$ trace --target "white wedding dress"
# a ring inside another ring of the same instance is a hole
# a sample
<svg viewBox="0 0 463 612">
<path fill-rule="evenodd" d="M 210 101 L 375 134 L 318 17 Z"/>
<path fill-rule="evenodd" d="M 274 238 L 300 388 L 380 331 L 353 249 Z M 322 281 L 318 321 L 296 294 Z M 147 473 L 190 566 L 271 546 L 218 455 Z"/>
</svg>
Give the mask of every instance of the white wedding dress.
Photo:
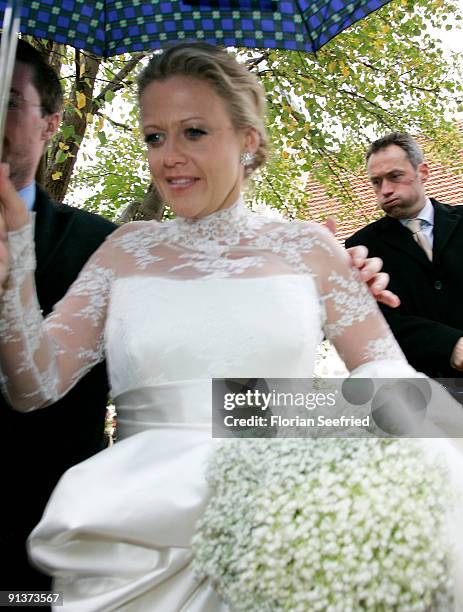
<svg viewBox="0 0 463 612">
<path fill-rule="evenodd" d="M 119 228 L 90 260 L 74 285 L 44 324 L 36 302 L 32 277 L 34 267 L 30 228 L 11 234 L 12 271 L 3 300 L 0 347 L 4 389 L 15 408 L 27 411 L 57 400 L 97 361 L 107 358 L 112 394 L 118 413 L 118 444 L 71 469 L 63 476 L 30 540 L 31 557 L 38 566 L 55 577 L 55 589 L 64 591 L 64 611 L 219 612 L 226 609 L 209 582 L 197 580 L 191 569 L 190 542 L 208 495 L 204 472 L 213 444 L 211 436 L 211 377 L 306 378 L 312 375 L 316 348 L 324 333 L 333 341 L 350 370 L 365 376 L 414 376 L 414 371 L 407 365 L 367 289 L 349 267 L 345 253 L 327 231 L 312 223 L 287 223 L 266 219 L 247 210 L 241 201 L 231 208 L 199 220 L 178 219 L 164 223 L 138 222 Z"/>
</svg>

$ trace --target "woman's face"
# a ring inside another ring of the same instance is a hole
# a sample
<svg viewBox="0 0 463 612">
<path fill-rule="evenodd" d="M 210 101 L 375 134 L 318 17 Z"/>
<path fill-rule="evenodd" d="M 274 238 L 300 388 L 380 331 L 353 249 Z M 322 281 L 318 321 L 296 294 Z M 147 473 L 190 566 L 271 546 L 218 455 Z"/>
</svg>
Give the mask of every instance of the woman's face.
<svg viewBox="0 0 463 612">
<path fill-rule="evenodd" d="M 146 87 L 140 99 L 141 122 L 148 149 L 148 161 L 154 182 L 162 197 L 171 207 L 177 215 L 190 218 L 200 217 L 230 206 L 238 199 L 244 177 L 244 170 L 240 162 L 240 155 L 245 151 L 255 152 L 257 145 L 257 133 L 251 128 L 236 131 L 224 102 L 207 82 L 188 76 L 172 76 L 163 81 L 154 81 Z"/>
</svg>

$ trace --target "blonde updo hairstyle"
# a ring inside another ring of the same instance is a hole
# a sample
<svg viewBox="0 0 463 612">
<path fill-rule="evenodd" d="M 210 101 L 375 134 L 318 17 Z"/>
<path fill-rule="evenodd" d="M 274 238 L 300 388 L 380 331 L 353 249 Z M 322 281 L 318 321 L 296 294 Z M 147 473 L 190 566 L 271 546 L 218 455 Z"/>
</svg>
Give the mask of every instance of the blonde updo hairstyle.
<svg viewBox="0 0 463 612">
<path fill-rule="evenodd" d="M 209 44 L 192 42 L 178 44 L 167 49 L 161 53 L 154 55 L 138 77 L 138 97 L 140 98 L 148 85 L 155 81 L 161 81 L 173 76 L 188 76 L 207 82 L 225 103 L 228 110 L 233 127 L 237 130 L 249 127 L 256 129 L 259 139 L 259 144 L 252 163 L 244 168 L 246 177 L 265 163 L 267 156 L 267 137 L 264 123 L 265 113 L 265 98 L 263 89 L 255 77 L 244 65 L 239 63 L 223 49 Z"/>
</svg>

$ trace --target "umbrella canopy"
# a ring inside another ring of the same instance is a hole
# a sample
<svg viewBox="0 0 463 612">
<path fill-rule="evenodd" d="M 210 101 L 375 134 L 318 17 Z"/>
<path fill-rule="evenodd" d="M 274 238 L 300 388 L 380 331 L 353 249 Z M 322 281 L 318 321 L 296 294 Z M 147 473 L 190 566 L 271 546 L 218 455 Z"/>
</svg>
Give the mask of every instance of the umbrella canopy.
<svg viewBox="0 0 463 612">
<path fill-rule="evenodd" d="M 163 0 L 22 0 L 21 32 L 73 46 L 103 57 L 129 52 L 160 48 L 167 42 L 196 39 L 215 44 L 246 47 L 277 48 L 310 52 L 315 51 L 346 28 L 388 2 L 387 0 Z M 0 0 L 0 19 L 9 3 L 5 0 Z"/>
</svg>

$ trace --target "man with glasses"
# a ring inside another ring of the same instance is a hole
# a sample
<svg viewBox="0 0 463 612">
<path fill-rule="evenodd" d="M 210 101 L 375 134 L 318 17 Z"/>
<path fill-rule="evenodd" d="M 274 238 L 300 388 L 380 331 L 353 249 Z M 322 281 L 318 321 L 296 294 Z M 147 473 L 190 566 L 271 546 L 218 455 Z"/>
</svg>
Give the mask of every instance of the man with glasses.
<svg viewBox="0 0 463 612">
<path fill-rule="evenodd" d="M 39 520 L 48 499 L 58 479 L 65 470 L 102 449 L 105 445 L 104 428 L 108 389 L 104 364 L 99 364 L 58 403 L 35 412 L 23 414 L 12 411 L 0 396 L 0 481 L 2 501 L 0 505 L 0 590 L 51 590 L 50 579 L 29 565 L 25 548 L 27 536 Z M 58 77 L 37 50 L 23 40 L 19 39 L 6 121 L 3 160 L 9 163 L 12 181 L 29 208 L 35 212 L 35 234 L 37 263 L 36 280 L 41 307 L 45 315 L 64 294 L 90 256 L 116 226 L 102 218 L 79 209 L 53 203 L 34 179 L 44 148 L 60 126 L 63 97 Z"/>
</svg>

